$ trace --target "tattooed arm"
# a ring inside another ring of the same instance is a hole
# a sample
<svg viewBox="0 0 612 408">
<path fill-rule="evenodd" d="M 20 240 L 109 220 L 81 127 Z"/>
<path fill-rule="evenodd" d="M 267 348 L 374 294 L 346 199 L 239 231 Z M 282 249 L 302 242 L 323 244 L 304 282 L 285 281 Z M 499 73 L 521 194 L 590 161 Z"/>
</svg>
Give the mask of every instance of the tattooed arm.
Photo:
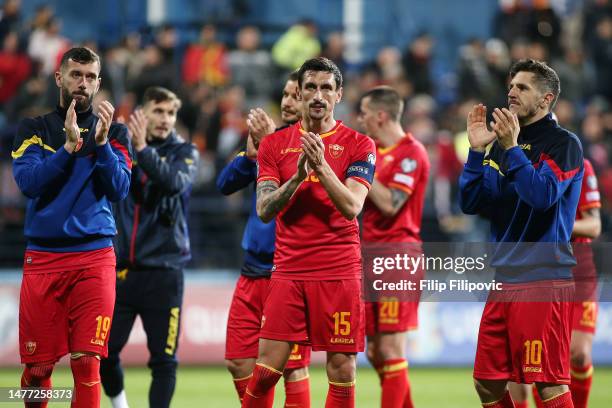
<svg viewBox="0 0 612 408">
<path fill-rule="evenodd" d="M 257 183 L 256 198 L 256 206 L 257 214 L 264 223 L 269 223 L 287 204 L 299 186 L 308 174 L 308 170 L 305 156 L 301 155 L 298 161 L 298 168 L 294 176 L 283 185 L 279 187 L 277 182 L 272 180 L 264 180 Z"/>
<path fill-rule="evenodd" d="M 369 192 L 368 197 L 381 212 L 384 216 L 391 217 L 395 215 L 402 207 L 409 197 L 408 193 L 399 189 L 385 187 L 382 183 L 377 180 L 375 180 Z"/>
</svg>

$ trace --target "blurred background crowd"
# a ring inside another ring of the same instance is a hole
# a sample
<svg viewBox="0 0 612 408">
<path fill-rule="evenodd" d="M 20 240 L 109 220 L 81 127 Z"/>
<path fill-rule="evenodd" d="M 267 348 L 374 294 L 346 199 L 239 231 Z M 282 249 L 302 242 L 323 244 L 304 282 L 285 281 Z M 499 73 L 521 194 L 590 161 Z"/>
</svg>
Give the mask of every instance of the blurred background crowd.
<svg viewBox="0 0 612 408">
<path fill-rule="evenodd" d="M 356 129 L 359 96 L 372 86 L 386 84 L 396 88 L 406 100 L 403 126 L 426 145 L 433 165 L 423 223 L 424 241 L 487 241 L 487 221 L 461 214 L 457 200 L 457 181 L 468 151 L 465 121 L 470 106 L 481 101 L 489 107 L 506 106 L 507 73 L 512 62 L 526 57 L 547 61 L 560 75 L 562 92 L 555 110 L 559 123 L 577 134 L 598 175 L 602 195 L 603 241 L 610 241 L 612 215 L 612 0 L 476 0 L 472 1 L 318 0 L 305 5 L 298 1 L 248 0 L 152 0 L 91 2 L 4 0 L 0 12 L 0 266 L 17 268 L 22 264 L 24 199 L 12 179 L 10 152 L 15 130 L 20 118 L 43 114 L 55 108 L 59 96 L 52 76 L 63 52 L 74 45 L 87 45 L 102 56 L 102 88 L 94 103 L 107 99 L 114 104 L 117 116 L 130 116 L 148 86 L 159 85 L 173 90 L 183 99 L 178 125 L 180 135 L 198 145 L 202 160 L 190 207 L 190 224 L 194 259 L 190 267 L 201 269 L 233 269 L 241 264 L 240 240 L 252 189 L 225 198 L 215 190 L 214 182 L 219 171 L 246 142 L 246 115 L 251 108 L 262 107 L 279 123 L 279 102 L 286 75 L 308 58 L 323 54 L 337 63 L 345 77 L 344 96 L 335 116 Z"/>
</svg>

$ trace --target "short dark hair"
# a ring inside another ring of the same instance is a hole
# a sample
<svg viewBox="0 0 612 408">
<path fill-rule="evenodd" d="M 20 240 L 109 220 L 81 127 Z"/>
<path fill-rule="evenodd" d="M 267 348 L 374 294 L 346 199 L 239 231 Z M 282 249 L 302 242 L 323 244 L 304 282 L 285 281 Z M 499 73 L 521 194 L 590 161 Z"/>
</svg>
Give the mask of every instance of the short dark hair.
<svg viewBox="0 0 612 408">
<path fill-rule="evenodd" d="M 165 88 L 157 86 L 153 86 L 147 88 L 144 93 L 143 98 L 143 105 L 151 101 L 158 103 L 162 102 L 169 101 L 175 102 L 177 106 L 177 111 L 182 106 L 182 102 L 175 93 Z"/>
<path fill-rule="evenodd" d="M 399 93 L 394 89 L 388 86 L 379 86 L 369 90 L 362 95 L 362 100 L 367 97 L 370 97 L 369 103 L 374 107 L 385 112 L 394 120 L 399 122 L 404 108 L 404 102 Z"/>
<path fill-rule="evenodd" d="M 301 89 L 303 81 L 305 72 L 310 71 L 328 72 L 333 74 L 336 85 L 336 90 L 343 86 L 343 82 L 342 75 L 339 69 L 336 64 L 332 61 L 324 57 L 317 57 L 305 61 L 299 69 L 298 72 L 298 84 Z"/>
<path fill-rule="evenodd" d="M 548 110 L 552 111 L 556 103 L 561 91 L 560 84 L 560 80 L 556 72 L 544 62 L 531 59 L 525 59 L 517 62 L 510 68 L 510 78 L 514 78 L 518 72 L 529 72 L 534 74 L 537 85 L 540 91 L 553 93 L 554 98 Z"/>
<path fill-rule="evenodd" d="M 73 47 L 64 53 L 61 59 L 60 66 L 60 70 L 64 70 L 67 66 L 68 60 L 72 60 L 78 63 L 83 64 L 88 64 L 92 63 L 97 62 L 101 69 L 101 63 L 100 58 L 94 51 L 87 47 Z"/>
<path fill-rule="evenodd" d="M 294 70 L 296 71 L 292 71 L 288 76 L 287 81 L 298 81 L 299 77 L 298 72 L 298 70 Z"/>
</svg>

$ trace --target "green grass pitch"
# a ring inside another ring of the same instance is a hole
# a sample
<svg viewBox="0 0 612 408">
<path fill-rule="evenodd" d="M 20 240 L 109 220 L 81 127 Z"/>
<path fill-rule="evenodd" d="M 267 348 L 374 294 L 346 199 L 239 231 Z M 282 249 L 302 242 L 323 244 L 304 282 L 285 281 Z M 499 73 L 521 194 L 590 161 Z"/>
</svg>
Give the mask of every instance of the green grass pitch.
<svg viewBox="0 0 612 408">
<path fill-rule="evenodd" d="M 413 368 L 410 372 L 413 399 L 417 408 L 474 408 L 480 406 L 472 385 L 471 370 L 467 368 Z M 185 367 L 179 369 L 177 386 L 172 407 L 192 407 L 219 408 L 238 407 L 237 398 L 229 375 L 223 367 Z M 127 368 L 126 373 L 126 389 L 130 406 L 134 408 L 146 407 L 149 382 L 149 371 L 145 368 Z M 357 407 L 379 407 L 380 392 L 377 378 L 373 370 L 368 367 L 361 367 L 358 372 L 357 381 Z M 612 367 L 596 367 L 589 408 L 609 408 L 612 404 L 612 392 L 609 387 L 612 382 Z M 312 407 L 323 407 L 327 388 L 325 373 L 323 367 L 312 367 L 311 372 L 311 385 Z M 20 370 L 15 369 L 0 369 L 0 387 L 11 387 L 19 384 Z M 65 367 L 58 367 L 53 376 L 54 386 L 69 386 L 73 383 L 69 370 Z M 282 407 L 284 396 L 281 380 L 276 390 L 275 407 Z M 23 407 L 23 404 L 4 403 L 0 402 L 0 408 Z M 107 398 L 103 396 L 102 407 L 111 408 Z M 67 403 L 50 403 L 49 407 L 69 406 Z"/>
</svg>

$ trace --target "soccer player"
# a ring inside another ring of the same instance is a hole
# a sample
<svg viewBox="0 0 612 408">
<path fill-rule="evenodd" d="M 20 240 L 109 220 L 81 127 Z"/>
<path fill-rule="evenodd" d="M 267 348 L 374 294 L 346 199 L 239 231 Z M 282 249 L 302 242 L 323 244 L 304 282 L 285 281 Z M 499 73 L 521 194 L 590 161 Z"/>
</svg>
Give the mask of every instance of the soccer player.
<svg viewBox="0 0 612 408">
<path fill-rule="evenodd" d="M 271 407 L 273 402 L 273 388 L 281 376 L 294 344 L 310 343 L 314 349 L 327 351 L 327 373 L 329 384 L 326 407 L 353 407 L 356 355 L 364 346 L 364 309 L 361 292 L 361 259 L 357 216 L 361 210 L 372 181 L 375 161 L 375 146 L 371 139 L 349 128 L 334 118 L 334 108 L 342 96 L 342 77 L 337 65 L 325 58 L 319 57 L 305 61 L 298 72 L 298 96 L 301 102 L 302 121 L 265 137 L 258 149 L 257 213 L 264 222 L 269 222 L 276 217 L 276 245 L 269 291 L 265 301 L 257 362 L 243 401 L 243 407 Z"/>
<path fill-rule="evenodd" d="M 250 212 L 242 243 L 245 253 L 245 261 L 241 271 L 241 275 L 236 285 L 228 318 L 226 341 L 226 364 L 234 380 L 234 384 L 241 402 L 253 371 L 258 353 L 258 346 L 264 300 L 266 295 L 273 262 L 275 233 L 275 221 L 265 224 L 257 217 L 256 204 L 256 194 L 253 190 Z M 252 110 L 248 119 L 249 132 L 246 150 L 238 154 L 221 172 L 217 180 L 217 188 L 227 196 L 246 187 L 256 180 L 256 168 L 257 150 L 263 137 L 275 131 L 274 123 L 262 109 Z M 295 344 L 283 373 L 286 398 L 285 407 L 306 408 L 310 407 L 310 390 L 308 367 L 310 359 L 310 347 Z M 291 73 L 284 87 L 281 103 L 281 118 L 285 125 L 280 130 L 297 122 L 300 118 L 297 96 L 297 71 Z"/>
<path fill-rule="evenodd" d="M 99 89 L 101 64 L 98 55 L 88 48 L 72 48 L 62 55 L 59 71 L 55 73 L 55 82 L 60 91 L 59 104 L 55 110 L 43 116 L 23 120 L 18 128 L 13 147 L 13 172 L 17 185 L 28 198 L 26 213 L 25 232 L 27 239 L 20 299 L 19 338 L 21 360 L 25 367 L 21 380 L 22 387 L 51 387 L 51 376 L 55 363 L 69 351 L 75 389 L 72 407 L 100 407 L 99 358 L 107 355 L 107 337 L 111 324 L 115 294 L 115 256 L 112 243 L 116 230 L 110 202 L 123 200 L 129 192 L 131 164 L 127 130 L 122 124 L 112 123 L 114 108 L 107 100 L 101 103 L 97 114 L 92 113 L 92 100 Z M 47 403 L 26 403 L 26 407 L 46 407 Z"/>
<path fill-rule="evenodd" d="M 400 121 L 404 104 L 399 94 L 390 87 L 377 87 L 366 92 L 361 98 L 359 119 L 367 134 L 377 142 L 377 172 L 364 207 L 362 230 L 362 242 L 365 248 L 371 243 L 420 243 L 420 225 L 430 165 L 425 147 L 411 135 L 403 130 Z M 407 331 L 416 329 L 418 322 L 418 302 L 401 302 L 396 297 L 381 298 L 378 302 L 366 302 L 367 358 L 380 375 L 382 389 L 381 404 L 383 408 L 413 407 L 410 393 L 405 348 Z"/>
<path fill-rule="evenodd" d="M 150 355 L 148 365 L 151 370 L 152 378 L 149 394 L 149 407 L 169 407 L 175 387 L 180 316 L 184 285 L 183 268 L 190 258 L 190 248 L 187 215 L 188 202 L 198 165 L 199 155 L 195 146 L 185 141 L 176 133 L 175 125 L 181 101 L 172 91 L 161 87 L 150 87 L 144 93 L 142 110 L 138 109 L 129 117 L 128 127 L 136 159 L 128 198 L 115 206 L 118 230 L 115 246 L 117 253 L 117 292 L 112 329 L 110 333 L 108 358 L 102 360 L 101 374 L 104 391 L 110 398 L 114 408 L 128 407 L 119 355 L 127 341 L 136 316 L 140 316 L 147 338 L 147 345 Z"/>
<path fill-rule="evenodd" d="M 595 297 L 597 280 L 597 276 L 590 244 L 592 240 L 598 237 L 601 232 L 601 221 L 599 209 L 601 205 L 597 179 L 592 165 L 588 159 L 584 159 L 584 175 L 579 202 L 572 234 L 577 265 L 572 271 L 574 279 L 577 285 L 577 300 L 574 304 L 572 329 L 570 345 L 570 370 L 571 380 L 570 389 L 574 407 L 579 408 L 586 408 L 593 376 L 592 351 L 592 345 L 596 324 L 598 305 Z M 528 404 L 529 386 L 518 384 L 512 384 L 510 391 L 515 402 L 516 408 L 527 408 Z M 542 402 L 538 394 L 534 391 L 534 398 L 537 407 L 543 407 Z"/>
<path fill-rule="evenodd" d="M 506 382 L 535 383 L 545 407 L 573 407 L 568 387 L 570 380 L 569 361 L 573 287 L 571 268 L 575 264 L 569 242 L 577 208 L 583 174 L 582 147 L 577 137 L 557 124 L 551 113 L 560 91 L 558 75 L 542 61 L 522 60 L 511 67 L 508 97 L 509 109 L 494 109 L 490 132 L 485 124 L 486 107 L 477 104 L 468 115 L 467 123 L 470 152 L 460 179 L 460 200 L 463 211 L 469 214 L 483 213 L 491 219 L 491 240 L 497 244 L 491 265 L 496 267 L 496 280 L 503 283 L 506 297 L 490 295 L 481 318 L 474 372 L 475 386 L 484 407 L 514 407 Z M 529 302 L 523 300 L 536 300 L 534 294 L 547 301 Z M 485 148 L 492 142 L 492 147 L 485 156 Z"/>
</svg>

